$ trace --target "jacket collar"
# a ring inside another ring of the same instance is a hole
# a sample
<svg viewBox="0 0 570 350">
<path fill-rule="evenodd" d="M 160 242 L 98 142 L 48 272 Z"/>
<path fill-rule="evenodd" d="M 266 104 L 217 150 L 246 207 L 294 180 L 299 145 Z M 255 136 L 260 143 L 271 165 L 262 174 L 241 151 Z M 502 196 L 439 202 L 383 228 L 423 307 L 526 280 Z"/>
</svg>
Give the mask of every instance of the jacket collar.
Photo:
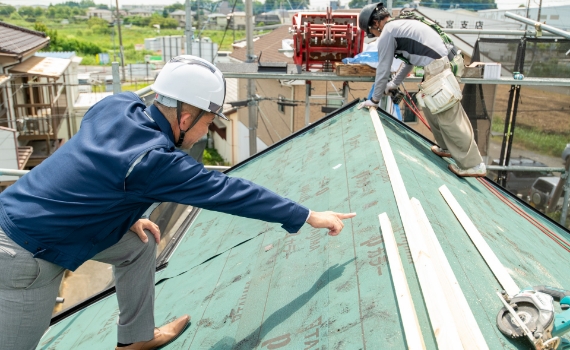
<svg viewBox="0 0 570 350">
<path fill-rule="evenodd" d="M 174 136 L 170 122 L 166 118 L 162 113 L 155 105 L 151 105 L 146 111 L 149 115 L 157 124 L 162 132 L 167 135 L 171 142 L 175 144 Z"/>
</svg>

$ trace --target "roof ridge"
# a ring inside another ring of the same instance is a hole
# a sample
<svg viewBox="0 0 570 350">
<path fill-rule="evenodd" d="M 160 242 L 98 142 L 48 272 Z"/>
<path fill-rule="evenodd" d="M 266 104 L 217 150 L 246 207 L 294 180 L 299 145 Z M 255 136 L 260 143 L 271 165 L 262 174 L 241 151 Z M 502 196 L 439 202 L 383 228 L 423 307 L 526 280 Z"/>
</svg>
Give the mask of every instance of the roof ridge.
<svg viewBox="0 0 570 350">
<path fill-rule="evenodd" d="M 24 32 L 28 32 L 27 33 L 36 35 L 44 37 L 44 38 L 47 37 L 46 33 L 38 31 L 33 30 L 26 28 L 10 24 L 0 20 L 0 25 L 4 26 L 8 28 Z"/>
</svg>

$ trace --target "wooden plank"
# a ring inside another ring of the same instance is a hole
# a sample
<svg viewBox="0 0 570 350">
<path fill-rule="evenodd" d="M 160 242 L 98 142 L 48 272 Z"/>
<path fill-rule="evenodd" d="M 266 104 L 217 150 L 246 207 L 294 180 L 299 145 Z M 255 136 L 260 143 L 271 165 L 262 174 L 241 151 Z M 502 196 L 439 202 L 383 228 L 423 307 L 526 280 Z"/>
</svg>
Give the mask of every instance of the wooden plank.
<svg viewBox="0 0 570 350">
<path fill-rule="evenodd" d="M 409 288 L 395 238 L 390 221 L 386 213 L 383 213 L 378 216 L 380 224 L 390 270 L 397 299 L 401 318 L 405 333 L 408 349 L 425 349 L 425 345 Z"/>
<path fill-rule="evenodd" d="M 33 152 L 33 147 L 29 146 L 19 146 L 18 149 L 18 165 L 20 170 L 24 169 L 24 168 L 30 157 Z"/>
<path fill-rule="evenodd" d="M 476 227 L 464 211 L 448 188 L 444 185 L 439 188 L 441 194 L 467 233 L 474 244 L 502 287 L 511 297 L 520 292 L 520 288 L 516 284 L 482 236 Z"/>
<path fill-rule="evenodd" d="M 339 76 L 376 76 L 376 69 L 368 65 L 364 64 L 336 64 L 336 74 Z"/>
<path fill-rule="evenodd" d="M 437 275 L 430 256 L 431 252 L 427 251 L 423 237 L 419 233 L 420 229 L 417 220 L 388 140 L 377 112 L 375 108 L 370 108 L 369 113 L 377 135 L 394 194 L 414 263 L 434 333 L 439 349 L 463 349 L 459 335 L 441 286 L 438 282 Z"/>
<path fill-rule="evenodd" d="M 411 201 L 415 211 L 418 222 L 422 231 L 422 235 L 425 239 L 432 256 L 440 284 L 441 284 L 456 324 L 461 324 L 462 326 L 458 328 L 459 335 L 465 348 L 482 350 L 489 348 L 460 286 L 430 223 L 419 200 L 413 197 Z"/>
</svg>

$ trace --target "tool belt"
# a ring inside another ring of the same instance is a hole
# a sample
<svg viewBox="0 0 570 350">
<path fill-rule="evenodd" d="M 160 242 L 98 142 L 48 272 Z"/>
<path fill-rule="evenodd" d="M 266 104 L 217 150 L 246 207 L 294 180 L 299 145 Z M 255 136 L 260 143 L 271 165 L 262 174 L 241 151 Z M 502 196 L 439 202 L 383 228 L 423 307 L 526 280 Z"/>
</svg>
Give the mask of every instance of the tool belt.
<svg viewBox="0 0 570 350">
<path fill-rule="evenodd" d="M 463 76 L 465 68 L 464 60 L 460 49 L 455 56 L 450 59 L 450 67 L 454 75 L 459 79 Z"/>
<path fill-rule="evenodd" d="M 451 108 L 462 99 L 462 95 L 461 90 L 456 78 L 452 70 L 446 67 L 442 72 L 430 77 L 427 81 L 423 82 L 419 85 L 420 90 L 416 95 L 417 103 L 423 108 L 428 108 L 432 114 L 438 114 Z"/>
</svg>

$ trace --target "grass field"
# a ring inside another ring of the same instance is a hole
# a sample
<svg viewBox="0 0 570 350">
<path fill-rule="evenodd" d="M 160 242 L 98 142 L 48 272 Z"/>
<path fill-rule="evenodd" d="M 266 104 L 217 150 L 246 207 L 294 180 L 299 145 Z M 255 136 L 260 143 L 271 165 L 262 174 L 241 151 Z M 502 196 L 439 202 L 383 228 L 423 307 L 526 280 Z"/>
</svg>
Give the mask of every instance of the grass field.
<svg viewBox="0 0 570 350">
<path fill-rule="evenodd" d="M 555 133 L 544 131 L 534 127 L 530 127 L 523 124 L 517 124 L 514 134 L 513 143 L 517 147 L 552 156 L 559 157 L 564 149 L 566 144 L 570 142 L 570 133 Z M 495 115 L 492 121 L 492 132 L 503 132 L 504 128 L 504 118 Z M 495 136 L 494 138 L 498 140 L 502 140 L 502 136 Z"/>
<path fill-rule="evenodd" d="M 90 42 L 99 46 L 104 53 L 109 53 L 112 59 L 114 51 L 118 56 L 119 50 L 119 39 L 116 29 L 114 34 L 104 35 L 94 33 L 91 29 L 89 29 L 86 22 L 64 25 L 54 21 L 44 18 L 38 18 L 37 21 L 43 23 L 51 30 L 58 30 L 58 38 L 76 39 L 82 41 Z M 161 29 L 159 34 L 154 28 L 133 26 L 129 28 L 125 26 L 121 27 L 124 52 L 125 52 L 125 63 L 143 63 L 145 55 L 154 53 L 150 51 L 135 51 L 135 44 L 144 44 L 144 39 L 159 36 L 180 35 L 184 35 L 184 30 L 168 29 Z M 213 42 L 218 44 L 220 50 L 230 50 L 234 39 L 234 31 L 228 30 L 223 41 L 224 31 L 220 30 L 203 30 L 201 37 L 209 37 Z M 34 24 L 24 20 L 8 19 L 4 19 L 4 22 L 34 30 Z M 81 55 L 83 58 L 82 65 L 96 65 L 95 55 Z M 235 31 L 235 40 L 240 40 L 245 38 L 245 31 Z"/>
</svg>

